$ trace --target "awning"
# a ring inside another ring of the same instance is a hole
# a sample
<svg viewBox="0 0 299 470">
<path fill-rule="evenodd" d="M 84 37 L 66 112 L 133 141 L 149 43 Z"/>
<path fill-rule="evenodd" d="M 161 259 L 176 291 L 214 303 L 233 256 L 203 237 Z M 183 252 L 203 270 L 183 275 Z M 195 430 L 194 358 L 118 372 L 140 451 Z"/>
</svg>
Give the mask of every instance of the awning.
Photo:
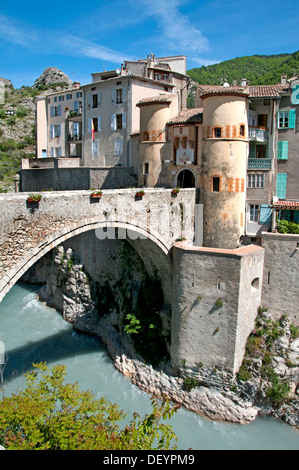
<svg viewBox="0 0 299 470">
<path fill-rule="evenodd" d="M 271 207 L 275 210 L 299 210 L 299 201 L 289 200 L 277 200 Z"/>
</svg>

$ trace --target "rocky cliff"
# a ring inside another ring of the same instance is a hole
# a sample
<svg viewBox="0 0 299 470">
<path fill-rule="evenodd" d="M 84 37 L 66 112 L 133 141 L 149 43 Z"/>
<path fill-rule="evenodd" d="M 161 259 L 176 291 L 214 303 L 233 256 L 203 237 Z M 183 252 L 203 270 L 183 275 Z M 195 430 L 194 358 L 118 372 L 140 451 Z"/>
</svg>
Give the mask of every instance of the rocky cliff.
<svg viewBox="0 0 299 470">
<path fill-rule="evenodd" d="M 0 106 L 0 191 L 14 191 L 13 181 L 14 176 L 20 169 L 22 158 L 31 157 L 35 156 L 36 139 L 35 130 L 35 98 L 39 95 L 61 90 L 67 89 L 74 83 L 62 71 L 54 67 L 47 67 L 35 82 L 32 87 L 24 86 L 19 89 L 15 89 L 10 80 L 4 78 L 0 78 L 0 85 L 4 93 L 4 102 Z"/>
</svg>

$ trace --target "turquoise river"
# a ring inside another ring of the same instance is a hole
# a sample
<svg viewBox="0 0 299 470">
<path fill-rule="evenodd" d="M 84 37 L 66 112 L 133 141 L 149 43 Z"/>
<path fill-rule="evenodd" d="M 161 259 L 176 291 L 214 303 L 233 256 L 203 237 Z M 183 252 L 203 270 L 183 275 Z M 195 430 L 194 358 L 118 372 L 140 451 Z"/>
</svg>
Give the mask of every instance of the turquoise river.
<svg viewBox="0 0 299 470">
<path fill-rule="evenodd" d="M 70 324 L 66 323 L 58 312 L 41 304 L 34 295 L 38 287 L 19 283 L 11 289 L 0 304 L 0 340 L 4 345 L 8 360 L 4 371 L 5 395 L 19 391 L 24 385 L 24 373 L 32 367 L 32 363 L 45 362 L 49 365 L 64 364 L 67 368 L 67 382 L 78 382 L 83 390 L 91 390 L 96 397 L 104 396 L 110 401 L 117 404 L 129 414 L 128 420 L 134 411 L 143 415 L 151 409 L 150 396 L 141 391 L 115 369 L 112 361 L 108 355 L 105 348 L 96 338 L 76 333 Z M 253 423 L 248 425 L 214 422 L 182 408 L 174 416 L 170 422 L 177 436 L 177 446 L 179 450 L 193 449 L 198 450 L 299 450 L 299 432 L 288 425 L 275 419 L 258 417 Z"/>
</svg>

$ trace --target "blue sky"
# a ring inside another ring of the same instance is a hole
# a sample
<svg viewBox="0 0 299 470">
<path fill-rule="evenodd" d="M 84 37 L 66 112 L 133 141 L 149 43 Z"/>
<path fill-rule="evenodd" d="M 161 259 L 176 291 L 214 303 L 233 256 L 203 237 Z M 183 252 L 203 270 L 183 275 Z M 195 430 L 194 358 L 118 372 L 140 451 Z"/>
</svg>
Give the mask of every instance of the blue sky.
<svg viewBox="0 0 299 470">
<path fill-rule="evenodd" d="M 32 85 L 47 66 L 57 66 L 73 80 L 85 84 L 91 82 L 91 73 L 116 68 L 126 59 L 137 59 L 144 58 L 152 52 L 158 57 L 183 54 L 187 56 L 187 69 L 198 67 L 246 55 L 290 53 L 299 49 L 298 33 L 299 17 L 298 1 L 292 0 L 250 1 L 250 2 L 218 0 L 109 0 L 91 0 L 84 2 L 65 0 L 60 2 L 24 1 L 15 0 L 12 2 L 2 1 L 0 5 L 0 76 L 10 79 L 15 87 L 19 88 L 23 85 Z"/>
</svg>

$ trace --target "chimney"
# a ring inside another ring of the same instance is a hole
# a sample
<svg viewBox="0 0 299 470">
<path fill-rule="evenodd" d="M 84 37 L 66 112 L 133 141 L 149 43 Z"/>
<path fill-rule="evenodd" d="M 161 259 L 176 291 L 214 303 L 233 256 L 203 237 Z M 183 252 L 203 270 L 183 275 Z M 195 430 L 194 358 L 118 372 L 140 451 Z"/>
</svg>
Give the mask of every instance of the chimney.
<svg viewBox="0 0 299 470">
<path fill-rule="evenodd" d="M 247 85 L 247 79 L 245 78 L 244 77 L 241 81 L 241 87 L 246 87 Z"/>
<path fill-rule="evenodd" d="M 282 75 L 281 78 L 281 84 L 283 85 L 287 85 L 287 75 Z"/>
</svg>

